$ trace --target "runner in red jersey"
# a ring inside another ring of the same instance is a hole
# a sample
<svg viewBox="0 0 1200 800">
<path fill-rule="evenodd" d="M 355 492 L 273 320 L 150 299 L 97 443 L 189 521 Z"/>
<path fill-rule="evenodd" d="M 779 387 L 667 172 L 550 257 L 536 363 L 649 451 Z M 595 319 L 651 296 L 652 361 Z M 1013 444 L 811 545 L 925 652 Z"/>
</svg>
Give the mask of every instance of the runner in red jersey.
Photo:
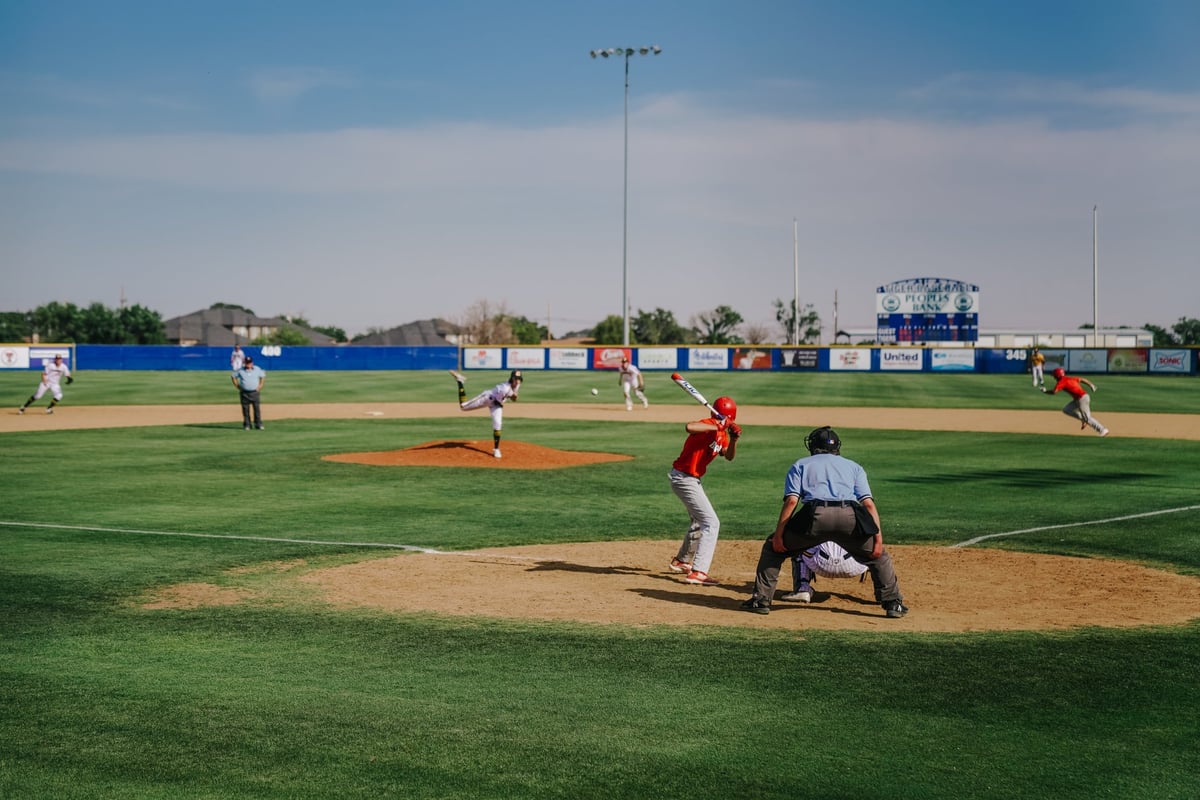
<svg viewBox="0 0 1200 800">
<path fill-rule="evenodd" d="M 1064 414 L 1080 420 L 1082 424 L 1081 429 L 1091 426 L 1101 437 L 1108 436 L 1109 430 L 1101 422 L 1091 415 L 1090 406 L 1090 397 L 1087 391 L 1083 388 L 1082 384 L 1086 384 L 1093 392 L 1097 391 L 1095 384 L 1085 378 L 1079 378 L 1067 375 L 1064 369 L 1058 368 L 1051 373 L 1057 381 L 1052 391 L 1042 387 L 1041 392 L 1049 394 L 1055 394 L 1061 390 L 1067 392 L 1074 399 L 1061 409 Z"/>
</svg>

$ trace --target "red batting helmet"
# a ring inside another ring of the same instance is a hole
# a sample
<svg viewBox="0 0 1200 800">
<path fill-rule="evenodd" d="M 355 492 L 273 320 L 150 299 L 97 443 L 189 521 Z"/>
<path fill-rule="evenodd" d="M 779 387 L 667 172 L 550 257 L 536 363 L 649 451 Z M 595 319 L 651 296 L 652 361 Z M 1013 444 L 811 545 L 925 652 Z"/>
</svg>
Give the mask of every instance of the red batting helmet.
<svg viewBox="0 0 1200 800">
<path fill-rule="evenodd" d="M 730 420 L 736 419 L 737 407 L 733 399 L 726 397 L 719 397 L 714 402 L 713 407 L 720 415 Z"/>
<path fill-rule="evenodd" d="M 1066 374 L 1064 369 L 1060 367 L 1053 370 L 1052 375 L 1056 378 L 1063 378 Z"/>
</svg>

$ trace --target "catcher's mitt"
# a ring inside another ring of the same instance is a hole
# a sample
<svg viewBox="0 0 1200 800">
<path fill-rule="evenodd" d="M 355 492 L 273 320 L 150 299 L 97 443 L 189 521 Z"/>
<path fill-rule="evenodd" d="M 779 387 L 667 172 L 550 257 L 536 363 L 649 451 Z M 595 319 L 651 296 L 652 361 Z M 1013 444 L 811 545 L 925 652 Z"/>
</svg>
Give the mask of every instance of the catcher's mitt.
<svg viewBox="0 0 1200 800">
<path fill-rule="evenodd" d="M 72 384 L 74 380 L 73 376 L 67 376 L 65 380 L 68 385 Z"/>
</svg>

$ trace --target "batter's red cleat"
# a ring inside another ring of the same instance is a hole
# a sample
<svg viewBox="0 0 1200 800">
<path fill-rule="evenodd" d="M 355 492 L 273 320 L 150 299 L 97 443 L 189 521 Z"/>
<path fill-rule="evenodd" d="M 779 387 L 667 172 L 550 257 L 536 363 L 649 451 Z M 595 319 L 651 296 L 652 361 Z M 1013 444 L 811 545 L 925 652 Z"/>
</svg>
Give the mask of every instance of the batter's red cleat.
<svg viewBox="0 0 1200 800">
<path fill-rule="evenodd" d="M 707 573 L 698 571 L 692 571 L 684 578 L 684 582 L 690 584 L 707 586 L 718 585 L 719 581 L 710 578 Z"/>
<path fill-rule="evenodd" d="M 672 559 L 669 565 L 670 571 L 676 573 L 690 573 L 692 570 L 692 564 L 675 559 Z"/>
</svg>

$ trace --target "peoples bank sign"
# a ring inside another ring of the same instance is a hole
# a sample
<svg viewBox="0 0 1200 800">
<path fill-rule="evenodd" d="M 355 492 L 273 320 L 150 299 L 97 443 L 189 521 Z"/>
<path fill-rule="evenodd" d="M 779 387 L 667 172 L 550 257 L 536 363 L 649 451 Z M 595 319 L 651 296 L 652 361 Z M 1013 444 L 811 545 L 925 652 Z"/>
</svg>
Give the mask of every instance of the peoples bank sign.
<svg viewBox="0 0 1200 800">
<path fill-rule="evenodd" d="M 978 314 L 979 309 L 979 286 L 948 278 L 910 278 L 878 287 L 876 297 L 876 315 Z"/>
</svg>

